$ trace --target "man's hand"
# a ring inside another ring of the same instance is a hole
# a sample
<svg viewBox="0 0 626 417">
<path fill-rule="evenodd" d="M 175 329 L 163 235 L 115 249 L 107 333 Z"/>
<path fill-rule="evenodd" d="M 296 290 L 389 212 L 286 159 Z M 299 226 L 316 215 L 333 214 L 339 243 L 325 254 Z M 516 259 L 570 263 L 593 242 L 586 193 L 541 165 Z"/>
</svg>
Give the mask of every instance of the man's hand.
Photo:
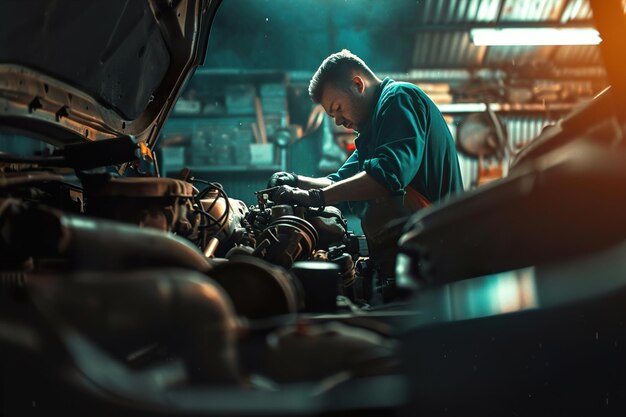
<svg viewBox="0 0 626 417">
<path fill-rule="evenodd" d="M 280 204 L 291 204 L 308 207 L 323 207 L 325 203 L 323 191 L 318 189 L 305 190 L 287 185 L 282 185 L 273 193 L 272 198 L 275 203 Z"/>
<path fill-rule="evenodd" d="M 298 177 L 295 173 L 281 172 L 275 172 L 270 178 L 267 185 L 267 188 L 270 188 L 282 185 L 286 185 L 294 187 L 298 186 Z"/>
</svg>

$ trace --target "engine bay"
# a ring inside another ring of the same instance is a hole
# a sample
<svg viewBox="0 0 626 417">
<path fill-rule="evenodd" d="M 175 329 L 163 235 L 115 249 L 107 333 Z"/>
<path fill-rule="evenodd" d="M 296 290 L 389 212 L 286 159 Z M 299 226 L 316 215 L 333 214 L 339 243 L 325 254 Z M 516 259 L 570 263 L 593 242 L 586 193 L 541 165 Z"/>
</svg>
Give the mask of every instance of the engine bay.
<svg viewBox="0 0 626 417">
<path fill-rule="evenodd" d="M 65 328 L 108 360 L 132 373 L 157 373 L 165 382 L 159 387 L 208 386 L 276 392 L 306 382 L 312 391 L 345 385 L 347 381 L 397 375 L 397 343 L 387 320 L 369 317 L 390 304 L 382 301 L 382 293 L 390 283 L 379 278 L 373 262 L 368 258 L 366 238 L 349 232 L 343 213 L 333 207 L 316 208 L 274 204 L 271 189 L 257 191 L 258 204 L 248 207 L 240 200 L 229 197 L 220 184 L 195 179 L 188 169 L 177 179 L 133 175 L 125 176 L 95 168 L 89 171 L 76 170 L 76 175 L 53 158 L 38 166 L 4 154 L 0 223 L 2 234 L 2 284 L 5 309 L 16 315 L 31 311 L 54 332 L 71 351 L 73 342 L 65 339 Z M 128 169 L 136 175 L 136 160 Z"/>
</svg>

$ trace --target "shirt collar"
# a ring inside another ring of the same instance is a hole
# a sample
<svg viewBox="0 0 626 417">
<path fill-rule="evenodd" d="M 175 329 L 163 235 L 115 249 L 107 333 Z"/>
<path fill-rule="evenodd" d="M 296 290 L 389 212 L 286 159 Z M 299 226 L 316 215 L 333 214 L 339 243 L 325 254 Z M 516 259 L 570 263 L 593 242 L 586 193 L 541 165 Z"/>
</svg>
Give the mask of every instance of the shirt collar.
<svg viewBox="0 0 626 417">
<path fill-rule="evenodd" d="M 372 111 L 369 118 L 367 122 L 363 128 L 359 133 L 355 141 L 362 137 L 366 137 L 369 133 L 374 120 L 377 113 L 378 106 L 382 92 L 386 87 L 390 83 L 394 81 L 390 78 L 386 77 L 377 87 L 375 94 L 374 106 L 372 107 Z"/>
</svg>

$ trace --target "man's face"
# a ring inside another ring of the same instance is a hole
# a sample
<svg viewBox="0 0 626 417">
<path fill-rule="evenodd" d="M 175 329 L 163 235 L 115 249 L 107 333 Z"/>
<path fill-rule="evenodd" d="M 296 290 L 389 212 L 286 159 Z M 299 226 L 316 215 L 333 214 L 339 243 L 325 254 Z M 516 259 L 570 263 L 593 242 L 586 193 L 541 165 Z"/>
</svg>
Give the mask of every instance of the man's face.
<svg viewBox="0 0 626 417">
<path fill-rule="evenodd" d="M 369 117 L 369 106 L 365 98 L 364 90 L 354 83 L 347 89 L 339 87 L 331 83 L 327 83 L 324 88 L 320 103 L 328 115 L 334 118 L 336 125 L 343 125 L 344 127 L 353 129 L 357 131 L 364 127 Z"/>
</svg>

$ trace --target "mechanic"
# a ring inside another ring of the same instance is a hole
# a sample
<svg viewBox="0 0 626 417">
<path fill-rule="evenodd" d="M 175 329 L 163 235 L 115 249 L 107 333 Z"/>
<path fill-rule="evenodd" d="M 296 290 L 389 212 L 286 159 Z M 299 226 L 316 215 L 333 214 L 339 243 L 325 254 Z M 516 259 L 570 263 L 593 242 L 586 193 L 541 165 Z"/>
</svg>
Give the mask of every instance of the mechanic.
<svg viewBox="0 0 626 417">
<path fill-rule="evenodd" d="M 320 178 L 313 178 L 286 172 L 273 173 L 267 187 L 280 186 L 274 194 L 274 200 L 278 203 L 318 207 L 347 202 L 350 210 L 360 217 L 371 253 L 385 248 L 394 247 L 407 216 L 419 209 L 440 201 L 463 189 L 455 144 L 442 114 L 428 96 L 414 84 L 378 78 L 359 57 L 345 49 L 325 59 L 310 81 L 309 94 L 313 101 L 320 104 L 336 124 L 357 131 L 356 149 L 335 174 Z"/>
</svg>

